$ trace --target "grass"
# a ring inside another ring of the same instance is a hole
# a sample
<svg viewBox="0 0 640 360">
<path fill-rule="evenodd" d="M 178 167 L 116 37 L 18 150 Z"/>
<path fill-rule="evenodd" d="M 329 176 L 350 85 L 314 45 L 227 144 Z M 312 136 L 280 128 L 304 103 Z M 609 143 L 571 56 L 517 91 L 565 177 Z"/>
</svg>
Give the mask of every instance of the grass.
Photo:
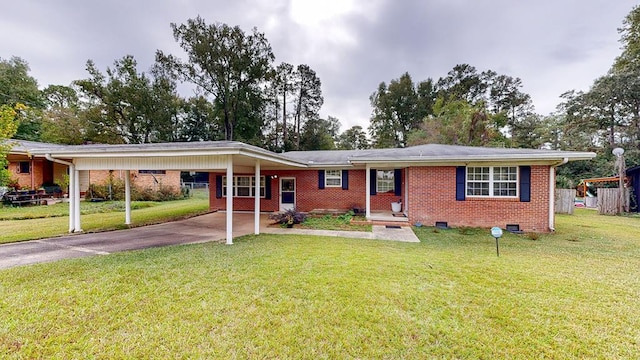
<svg viewBox="0 0 640 360">
<path fill-rule="evenodd" d="M 204 191 L 194 191 L 190 199 L 162 202 L 132 202 L 132 224 L 128 226 L 124 224 L 124 202 L 118 201 L 96 202 L 81 202 L 81 224 L 84 232 L 92 232 L 126 228 L 164 222 L 171 220 L 204 213 L 208 211 L 208 193 Z M 65 235 L 68 228 L 68 211 L 69 207 L 67 203 L 61 203 L 49 206 L 0 207 L 0 225 L 3 229 L 0 233 L 0 244 L 5 243 Z"/>
<path fill-rule="evenodd" d="M 330 230 L 347 231 L 364 231 L 371 232 L 372 228 L 371 224 L 364 224 L 350 223 L 353 218 L 365 220 L 364 217 L 355 217 L 350 213 L 335 216 L 328 214 L 321 217 L 307 217 L 303 223 L 295 225 L 297 228 Z"/>
<path fill-rule="evenodd" d="M 542 234 L 535 240 L 507 233 L 501 241 L 501 257 L 495 256 L 495 243 L 486 230 L 436 230 L 432 228 L 417 228 L 420 244 L 318 237 L 271 235 L 248 236 L 237 239 L 233 247 L 215 243 L 160 248 L 16 268 L 0 271 L 0 354 L 4 358 L 332 358 L 639 358 L 640 354 L 640 313 L 637 306 L 640 295 L 640 218 L 601 217 L 585 209 L 572 216 L 557 216 L 557 234 Z"/>
</svg>

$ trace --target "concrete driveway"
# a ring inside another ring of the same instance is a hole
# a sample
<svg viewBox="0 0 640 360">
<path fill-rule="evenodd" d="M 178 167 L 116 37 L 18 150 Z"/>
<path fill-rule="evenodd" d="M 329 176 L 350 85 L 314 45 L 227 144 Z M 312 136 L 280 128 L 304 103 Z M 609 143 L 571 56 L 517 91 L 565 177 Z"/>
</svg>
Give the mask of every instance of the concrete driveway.
<svg viewBox="0 0 640 360">
<path fill-rule="evenodd" d="M 24 265 L 74 258 L 97 255 L 104 255 L 116 252 L 171 245 L 196 243 L 212 241 L 224 241 L 226 237 L 225 223 L 226 219 L 225 213 L 212 213 L 200 216 L 178 221 L 123 230 L 97 233 L 79 234 L 53 238 L 0 245 L 0 269 Z M 254 233 L 254 213 L 234 213 L 233 237 Z M 267 215 L 261 215 L 261 227 L 265 227 L 268 221 Z"/>
</svg>

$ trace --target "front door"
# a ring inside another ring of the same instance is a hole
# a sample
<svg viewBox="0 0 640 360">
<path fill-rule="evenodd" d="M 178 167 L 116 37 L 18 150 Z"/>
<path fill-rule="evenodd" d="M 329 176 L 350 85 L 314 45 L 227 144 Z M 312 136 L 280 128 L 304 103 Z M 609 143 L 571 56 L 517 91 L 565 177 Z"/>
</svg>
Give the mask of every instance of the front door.
<svg viewBox="0 0 640 360">
<path fill-rule="evenodd" d="M 280 178 L 280 211 L 284 211 L 295 208 L 295 196 L 296 198 L 295 189 L 295 178 Z"/>
</svg>

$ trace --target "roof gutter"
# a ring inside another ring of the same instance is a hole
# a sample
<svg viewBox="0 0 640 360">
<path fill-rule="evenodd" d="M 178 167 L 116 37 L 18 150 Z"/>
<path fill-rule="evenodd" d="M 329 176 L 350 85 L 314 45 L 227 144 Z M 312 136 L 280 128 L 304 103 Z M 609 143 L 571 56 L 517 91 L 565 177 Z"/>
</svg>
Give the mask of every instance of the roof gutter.
<svg viewBox="0 0 640 360">
<path fill-rule="evenodd" d="M 364 157 L 350 158 L 349 162 L 353 164 L 370 163 L 405 162 L 408 163 L 429 163 L 452 162 L 484 162 L 525 161 L 529 162 L 533 160 L 536 161 L 552 161 L 561 158 L 561 162 L 558 166 L 563 164 L 570 160 L 589 160 L 595 157 L 596 153 L 576 153 L 569 156 L 565 155 L 560 157 L 556 154 L 523 154 L 511 155 L 507 154 L 493 155 L 448 156 L 435 156 L 413 157 L 380 158 L 372 157 L 366 158 Z"/>
<path fill-rule="evenodd" d="M 556 167 L 566 164 L 570 160 L 566 156 L 563 160 L 557 163 L 550 166 L 549 175 L 549 227 L 550 231 L 554 232 L 555 230 L 555 183 L 556 177 L 555 175 Z"/>
<path fill-rule="evenodd" d="M 46 159 L 52 162 L 54 162 L 69 166 L 70 168 L 74 167 L 74 164 L 70 162 L 65 161 L 60 159 L 54 158 L 48 153 L 46 153 L 45 156 Z"/>
</svg>

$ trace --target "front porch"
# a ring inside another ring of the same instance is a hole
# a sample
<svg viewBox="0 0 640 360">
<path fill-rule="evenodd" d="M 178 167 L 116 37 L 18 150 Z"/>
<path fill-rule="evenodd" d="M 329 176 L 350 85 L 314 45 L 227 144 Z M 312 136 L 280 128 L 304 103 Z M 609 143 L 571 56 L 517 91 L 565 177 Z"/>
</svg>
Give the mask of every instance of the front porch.
<svg viewBox="0 0 640 360">
<path fill-rule="evenodd" d="M 401 212 L 396 212 L 379 210 L 371 211 L 371 215 L 368 219 L 363 221 L 365 223 L 370 223 L 374 225 L 406 226 L 410 226 L 408 218 Z M 313 209 L 307 213 L 312 216 L 321 216 L 328 215 L 337 216 L 345 214 L 353 209 Z M 364 213 L 359 212 L 354 215 L 359 215 L 364 216 Z M 361 221 L 355 219 L 352 221 Z"/>
</svg>

